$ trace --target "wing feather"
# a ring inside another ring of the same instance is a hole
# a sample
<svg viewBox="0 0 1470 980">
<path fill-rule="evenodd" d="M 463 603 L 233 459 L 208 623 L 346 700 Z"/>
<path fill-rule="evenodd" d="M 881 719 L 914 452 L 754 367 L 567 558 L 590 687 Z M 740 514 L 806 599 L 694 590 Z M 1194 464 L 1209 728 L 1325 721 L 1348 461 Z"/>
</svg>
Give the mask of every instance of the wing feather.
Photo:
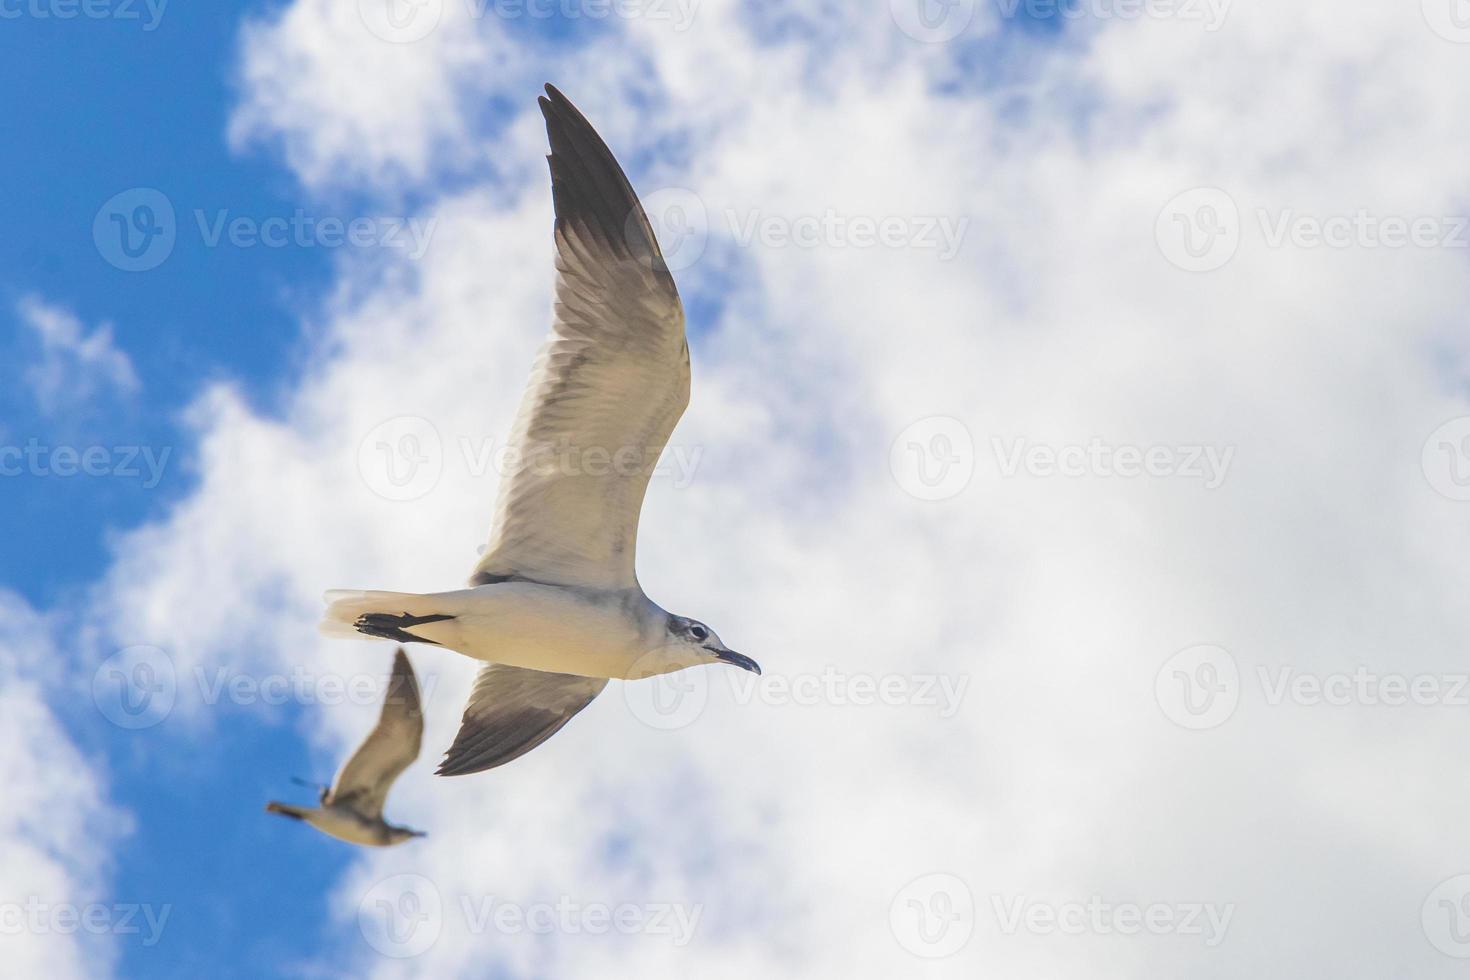
<svg viewBox="0 0 1470 980">
<path fill-rule="evenodd" d="M 436 773 L 447 776 L 471 774 L 503 765 L 529 752 L 557 732 L 607 685 L 606 679 L 537 671 L 490 663 L 479 671 L 458 735 Z"/>
<path fill-rule="evenodd" d="M 324 804 L 346 803 L 371 819 L 381 815 L 386 796 L 393 783 L 420 754 L 423 729 L 423 715 L 419 687 L 412 667 L 403 649 L 399 648 L 395 654 L 391 675 L 377 725 L 339 770 Z"/>
<path fill-rule="evenodd" d="M 636 584 L 634 561 L 639 516 L 649 477 L 689 399 L 689 364 L 682 304 L 640 202 L 614 156 L 580 112 L 553 86 L 540 101 L 547 125 L 554 204 L 557 279 L 551 333 L 536 362 L 510 441 L 513 451 L 501 483 L 490 542 L 470 579 L 472 586 L 515 578 L 600 588 L 627 588 Z"/>
</svg>

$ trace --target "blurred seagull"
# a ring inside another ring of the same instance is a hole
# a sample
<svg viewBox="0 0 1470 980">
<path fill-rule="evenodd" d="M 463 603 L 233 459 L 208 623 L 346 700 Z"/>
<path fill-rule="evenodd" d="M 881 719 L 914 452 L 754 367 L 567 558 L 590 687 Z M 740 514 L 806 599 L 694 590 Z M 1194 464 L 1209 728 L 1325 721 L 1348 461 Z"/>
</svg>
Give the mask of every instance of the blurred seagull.
<svg viewBox="0 0 1470 980">
<path fill-rule="evenodd" d="M 614 678 L 641 678 L 703 664 L 724 663 L 759 673 L 757 662 L 728 648 L 708 625 L 669 613 L 645 596 L 636 578 L 634 556 L 640 510 L 651 473 L 689 399 L 690 371 L 683 308 L 647 216 L 616 159 L 586 119 L 558 90 L 549 84 L 539 101 L 549 136 L 557 275 L 552 329 L 533 369 L 510 440 L 516 450 L 502 479 L 490 540 L 465 590 L 431 594 L 329 591 L 322 630 L 329 635 L 357 635 L 436 644 L 488 663 L 478 674 L 458 735 L 437 772 L 441 775 L 472 774 L 511 762 L 555 734 Z"/>
<path fill-rule="evenodd" d="M 389 685 L 377 725 L 338 772 L 332 787 L 322 787 L 319 807 L 305 808 L 273 801 L 266 804 L 267 811 L 302 820 L 326 834 L 351 843 L 369 846 L 390 846 L 426 834 L 386 823 L 382 817 L 384 802 L 391 785 L 420 754 L 423 720 L 419 689 L 414 671 L 402 647 L 395 654 Z"/>
</svg>

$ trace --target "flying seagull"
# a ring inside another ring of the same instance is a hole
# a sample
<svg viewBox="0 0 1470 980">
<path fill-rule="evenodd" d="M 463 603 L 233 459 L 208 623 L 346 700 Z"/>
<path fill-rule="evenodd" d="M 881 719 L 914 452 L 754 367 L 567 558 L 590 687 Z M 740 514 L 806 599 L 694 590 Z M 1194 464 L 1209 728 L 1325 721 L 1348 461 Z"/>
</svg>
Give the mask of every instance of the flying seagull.
<svg viewBox="0 0 1470 980">
<path fill-rule="evenodd" d="M 319 807 L 305 808 L 272 801 L 267 804 L 267 811 L 302 820 L 326 834 L 351 843 L 372 846 L 390 846 L 425 834 L 386 823 L 381 816 L 385 799 L 392 784 L 420 753 L 423 728 L 423 717 L 417 678 L 402 647 L 395 653 L 389 685 L 377 725 L 338 772 L 332 786 L 322 788 Z"/>
<path fill-rule="evenodd" d="M 483 662 L 456 738 L 437 772 L 443 776 L 482 772 L 512 761 L 547 740 L 601 692 L 610 678 L 637 679 L 703 664 L 724 663 L 759 673 L 757 662 L 728 648 L 706 624 L 667 612 L 644 594 L 635 575 L 635 546 L 641 505 L 653 469 L 689 399 L 690 370 L 682 304 L 645 212 L 614 156 L 583 115 L 552 85 L 539 100 L 549 136 L 557 275 L 552 330 L 536 362 L 510 438 L 515 451 L 502 479 L 489 543 L 464 590 L 430 594 L 330 591 L 322 629 L 329 635 L 360 635 L 440 645 Z"/>
</svg>

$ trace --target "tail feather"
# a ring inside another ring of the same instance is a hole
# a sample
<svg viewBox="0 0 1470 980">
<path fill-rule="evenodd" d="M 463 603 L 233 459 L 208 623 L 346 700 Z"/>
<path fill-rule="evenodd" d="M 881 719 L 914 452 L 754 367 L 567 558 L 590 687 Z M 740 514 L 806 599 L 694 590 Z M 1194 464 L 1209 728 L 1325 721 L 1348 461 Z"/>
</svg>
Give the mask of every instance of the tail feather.
<svg viewBox="0 0 1470 980">
<path fill-rule="evenodd" d="M 274 801 L 269 801 L 265 808 L 267 812 L 278 814 L 299 820 L 305 820 L 307 811 L 302 808 L 287 804 Z"/>
<path fill-rule="evenodd" d="M 324 635 L 335 637 L 358 637 L 362 635 L 405 642 L 437 643 L 433 640 L 407 632 L 410 627 L 450 620 L 455 618 L 435 611 L 433 596 L 419 594 L 378 591 L 333 590 L 326 593 L 325 598 L 328 605 L 319 628 Z"/>
</svg>

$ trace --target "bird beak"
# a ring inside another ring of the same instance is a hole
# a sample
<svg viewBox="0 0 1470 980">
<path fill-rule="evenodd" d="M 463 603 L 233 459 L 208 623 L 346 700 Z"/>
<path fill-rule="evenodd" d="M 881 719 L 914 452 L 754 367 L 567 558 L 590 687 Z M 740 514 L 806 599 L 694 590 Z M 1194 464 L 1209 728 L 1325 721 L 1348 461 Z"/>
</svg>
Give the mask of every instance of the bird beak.
<svg viewBox="0 0 1470 980">
<path fill-rule="evenodd" d="M 705 647 L 715 654 L 716 659 L 755 673 L 759 676 L 762 672 L 760 666 L 752 659 L 742 654 L 730 650 L 711 647 Z"/>
</svg>

